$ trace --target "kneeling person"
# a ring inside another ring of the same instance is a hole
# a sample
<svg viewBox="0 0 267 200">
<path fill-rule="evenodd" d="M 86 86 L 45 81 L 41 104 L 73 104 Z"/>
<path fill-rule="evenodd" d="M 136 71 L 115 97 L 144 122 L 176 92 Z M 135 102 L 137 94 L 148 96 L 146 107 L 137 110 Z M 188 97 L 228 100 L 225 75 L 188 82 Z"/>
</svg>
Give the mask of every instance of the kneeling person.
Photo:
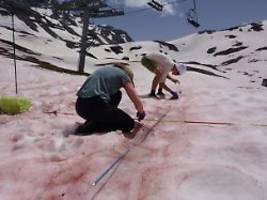
<svg viewBox="0 0 267 200">
<path fill-rule="evenodd" d="M 134 121 L 129 115 L 118 107 L 122 97 L 122 93 L 119 88 L 124 88 L 127 94 L 133 103 L 137 111 L 137 117 L 139 121 L 144 120 L 145 114 L 142 103 L 136 93 L 133 82 L 133 74 L 130 69 L 126 65 L 126 63 L 114 63 L 114 65 L 105 67 L 98 69 L 88 77 L 88 78 L 77 93 L 76 110 L 79 115 L 87 121 L 76 129 L 76 135 L 88 135 L 94 133 L 104 133 L 112 131 L 121 130 L 124 136 L 131 139 L 142 126 L 139 122 Z"/>
</svg>

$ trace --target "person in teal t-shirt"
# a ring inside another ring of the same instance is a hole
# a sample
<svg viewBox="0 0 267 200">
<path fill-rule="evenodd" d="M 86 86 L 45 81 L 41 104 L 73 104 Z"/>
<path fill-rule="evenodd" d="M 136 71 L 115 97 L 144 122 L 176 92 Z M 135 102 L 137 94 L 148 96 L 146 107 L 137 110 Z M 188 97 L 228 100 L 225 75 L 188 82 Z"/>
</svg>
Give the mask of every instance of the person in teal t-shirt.
<svg viewBox="0 0 267 200">
<path fill-rule="evenodd" d="M 104 133 L 112 131 L 121 130 L 124 136 L 131 139 L 136 135 L 136 132 L 143 126 L 138 122 L 134 121 L 129 115 L 118 107 L 122 97 L 121 87 L 125 89 L 127 94 L 133 103 L 137 111 L 137 117 L 139 121 L 143 120 L 145 116 L 143 105 L 135 90 L 133 82 L 133 74 L 130 69 L 126 66 L 127 64 L 122 62 L 118 62 L 111 66 L 104 67 L 97 70 L 89 76 L 77 93 L 76 110 L 79 116 L 80 116 L 86 120 L 84 124 L 80 125 L 75 132 L 76 135 L 89 135 L 95 133 Z"/>
</svg>

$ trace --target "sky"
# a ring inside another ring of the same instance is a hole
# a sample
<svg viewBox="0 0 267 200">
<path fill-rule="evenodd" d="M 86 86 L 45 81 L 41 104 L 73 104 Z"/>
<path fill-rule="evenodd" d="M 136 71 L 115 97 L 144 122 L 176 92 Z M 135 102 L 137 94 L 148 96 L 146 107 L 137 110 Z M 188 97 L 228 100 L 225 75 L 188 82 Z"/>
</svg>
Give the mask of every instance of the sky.
<svg viewBox="0 0 267 200">
<path fill-rule="evenodd" d="M 223 29 L 238 25 L 247 24 L 247 23 L 256 22 L 267 19 L 267 0 L 219 0 L 196 0 L 196 8 L 198 16 L 198 21 L 201 26 L 199 28 L 195 28 L 191 25 L 187 23 L 186 18 L 188 12 L 193 6 L 193 0 L 158 0 L 156 1 L 172 2 L 163 8 L 163 12 L 158 12 L 147 5 L 148 0 L 124 0 L 124 8 L 126 15 L 115 17 L 97 19 L 93 19 L 93 23 L 98 24 L 107 24 L 126 31 L 135 41 L 144 40 L 167 40 L 165 41 L 176 39 L 192 33 L 208 29 Z"/>
</svg>

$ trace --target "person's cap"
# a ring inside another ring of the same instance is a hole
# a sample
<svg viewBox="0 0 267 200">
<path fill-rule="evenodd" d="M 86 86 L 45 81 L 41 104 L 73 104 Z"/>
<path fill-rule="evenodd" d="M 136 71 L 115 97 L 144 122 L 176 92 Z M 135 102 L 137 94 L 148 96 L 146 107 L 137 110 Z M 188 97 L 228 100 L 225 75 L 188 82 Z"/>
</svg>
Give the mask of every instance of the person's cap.
<svg viewBox="0 0 267 200">
<path fill-rule="evenodd" d="M 134 84 L 134 75 L 131 69 L 128 67 L 129 63 L 125 63 L 124 61 L 123 63 L 117 62 L 112 63 L 117 67 L 123 70 L 129 77 L 132 83 Z"/>
<path fill-rule="evenodd" d="M 121 69 L 128 75 L 132 82 L 133 82 L 134 76 L 133 72 L 132 71 L 129 67 L 125 65 L 126 66 L 120 66 Z"/>
<path fill-rule="evenodd" d="M 187 66 L 184 64 L 180 63 L 176 63 L 175 66 L 175 67 L 181 76 L 187 69 Z"/>
</svg>

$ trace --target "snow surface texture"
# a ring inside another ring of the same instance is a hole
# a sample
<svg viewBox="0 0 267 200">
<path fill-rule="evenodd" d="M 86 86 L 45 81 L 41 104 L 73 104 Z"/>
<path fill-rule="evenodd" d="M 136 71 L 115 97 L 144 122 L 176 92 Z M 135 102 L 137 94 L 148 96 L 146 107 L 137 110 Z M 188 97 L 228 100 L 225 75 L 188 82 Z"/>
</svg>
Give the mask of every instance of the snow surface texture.
<svg viewBox="0 0 267 200">
<path fill-rule="evenodd" d="M 57 199 L 108 199 L 113 200 L 135 199 L 158 200 L 166 199 L 177 200 L 205 200 L 209 199 L 224 200 L 267 200 L 267 123 L 267 110 L 266 87 L 261 86 L 262 79 L 267 77 L 267 50 L 256 50 L 266 47 L 267 25 L 263 22 L 263 31 L 249 31 L 251 25 L 239 29 L 191 35 L 171 42 L 179 51 L 172 50 L 166 45 L 156 42 L 144 42 L 128 43 L 121 45 L 123 52 L 118 54 L 106 50 L 111 46 L 101 46 L 90 50 L 98 59 L 88 58 L 86 72 L 93 72 L 96 68 L 93 63 L 105 63 L 111 58 L 129 57 L 135 76 L 136 88 L 139 94 L 148 93 L 153 75 L 140 65 L 139 61 L 143 53 L 160 52 L 170 55 L 174 60 L 188 63 L 192 69 L 180 78 L 181 84 L 177 85 L 167 82 L 172 88 L 182 92 L 179 101 L 142 99 L 148 117 L 144 121 L 145 126 L 151 127 L 159 117 L 171 108 L 162 121 L 156 126 L 143 143 L 131 149 L 120 165 L 107 175 L 95 186 L 90 185 L 103 170 L 127 149 L 129 143 L 121 134 L 113 132 L 103 135 L 95 135 L 83 137 L 72 136 L 64 137 L 64 132 L 71 129 L 76 122 L 83 122 L 75 113 L 75 93 L 86 78 L 85 76 L 77 76 L 54 72 L 34 67 L 32 61 L 17 61 L 18 71 L 19 94 L 32 99 L 33 105 L 30 111 L 16 116 L 0 115 L 0 200 L 31 200 L 42 199 L 46 200 Z M 41 52 L 42 56 L 31 55 L 47 62 L 67 68 L 76 69 L 77 53 L 67 48 L 64 44 L 46 36 L 39 27 L 42 37 L 17 37 L 17 43 L 36 52 Z M 1 50 L 0 81 L 0 95 L 14 95 L 15 91 L 13 61 Z M 120 106 L 134 117 L 136 111 L 125 93 Z M 233 47 L 239 42 L 248 48 L 236 52 L 213 55 Z M 12 35 L 7 29 L 1 27 L 0 38 L 5 40 Z M 12 48 L 6 43 L 0 42 L 0 46 L 7 52 L 12 52 Z M 221 64 L 241 56 L 237 62 Z M 26 30 L 25 25 L 21 22 L 18 30 Z M 48 38 L 52 41 L 48 44 L 42 43 Z M 25 52 L 18 51 L 22 57 Z M 55 60 L 53 56 L 60 58 Z"/>
</svg>

